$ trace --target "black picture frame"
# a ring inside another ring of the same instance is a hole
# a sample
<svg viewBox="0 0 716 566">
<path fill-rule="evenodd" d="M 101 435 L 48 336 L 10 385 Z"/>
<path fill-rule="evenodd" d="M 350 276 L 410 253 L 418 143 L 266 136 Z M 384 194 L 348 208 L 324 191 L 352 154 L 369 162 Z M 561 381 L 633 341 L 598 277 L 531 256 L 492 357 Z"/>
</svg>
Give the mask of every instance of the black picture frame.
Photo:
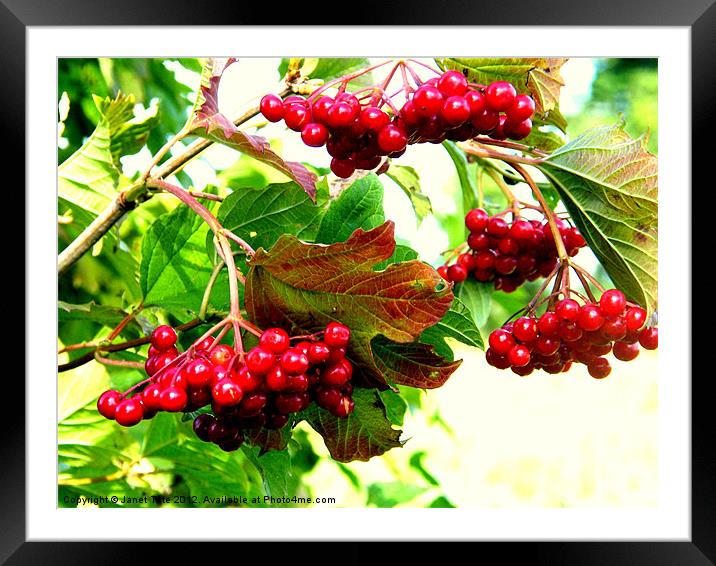
<svg viewBox="0 0 716 566">
<path fill-rule="evenodd" d="M 286 11 L 282 21 L 259 22 L 266 9 L 260 3 L 212 2 L 210 8 L 197 9 L 197 3 L 183 0 L 105 2 L 77 0 L 0 0 L 0 48 L 4 56 L 0 68 L 4 139 L 16 140 L 2 148 L 6 171 L 18 171 L 17 163 L 25 163 L 25 113 L 26 31 L 27 26 L 128 25 L 256 25 L 260 23 L 301 25 L 318 23 L 317 14 L 333 18 L 332 25 L 426 25 L 679 26 L 691 28 L 692 109 L 698 109 L 700 120 L 692 120 L 692 148 L 713 147 L 713 88 L 716 83 L 716 3 L 712 0 L 648 0 L 553 1 L 539 5 L 522 0 L 513 2 L 469 3 L 454 1 L 414 0 L 409 3 L 361 3 L 361 10 L 354 10 L 350 22 L 338 21 L 346 12 L 331 10 L 313 2 L 308 10 Z M 501 563 L 615 565 L 716 565 L 716 454 L 707 379 L 692 379 L 692 494 L 691 540 L 687 542 L 513 542 L 461 543 L 481 546 L 470 550 L 475 561 L 495 552 Z M 143 563 L 151 554 L 145 544 L 113 543 L 26 542 L 25 419 L 25 387 L 23 381 L 7 378 L 4 382 L 4 396 L 15 401 L 5 404 L 0 453 L 0 564 L 116 564 Z M 382 543 L 348 542 L 352 548 L 288 550 L 289 543 L 271 543 L 271 554 L 277 558 L 295 553 L 291 561 L 308 558 L 313 562 L 327 560 L 363 564 L 384 551 L 372 547 Z M 202 560 L 211 559 L 205 545 L 173 542 L 164 544 L 159 553 L 165 562 L 180 558 L 185 564 L 201 552 Z M 692 185 L 712 189 L 704 167 L 696 167 L 696 158 L 692 158 L 691 171 Z M 400 549 L 402 561 L 424 558 L 425 545 L 412 543 Z M 266 543 L 242 543 L 242 561 L 266 551 Z M 27 206 L 29 190 L 25 186 L 25 201 Z M 16 266 L 28 260 L 23 254 Z M 687 362 L 691 379 L 691 358 Z M 685 374 L 671 377 L 685 379 Z"/>
</svg>

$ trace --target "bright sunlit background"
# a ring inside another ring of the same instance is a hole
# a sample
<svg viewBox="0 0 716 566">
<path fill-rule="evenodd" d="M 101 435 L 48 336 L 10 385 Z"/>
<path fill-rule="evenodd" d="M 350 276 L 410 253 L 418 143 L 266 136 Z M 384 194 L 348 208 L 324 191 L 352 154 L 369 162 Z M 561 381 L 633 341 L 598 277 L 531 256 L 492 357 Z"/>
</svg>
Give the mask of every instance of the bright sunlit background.
<svg viewBox="0 0 716 566">
<path fill-rule="evenodd" d="M 604 381 L 590 378 L 584 365 L 575 365 L 567 374 L 551 375 L 539 371 L 524 379 L 488 366 L 482 351 L 455 344 L 455 357 L 465 361 L 443 388 L 422 394 L 422 409 L 407 414 L 403 436 L 410 439 L 403 450 L 395 449 L 367 463 L 337 464 L 330 459 L 320 437 L 302 424 L 316 453 L 323 456 L 302 479 L 315 496 L 336 497 L 338 506 L 470 506 L 493 507 L 518 506 L 563 507 L 604 506 L 644 507 L 657 505 L 657 416 L 658 406 L 657 353 L 644 351 L 630 364 L 612 360 L 613 373 Z M 657 72 L 655 60 L 624 60 L 570 59 L 561 70 L 565 85 L 561 90 L 560 107 L 569 122 L 568 136 L 573 137 L 588 127 L 617 123 L 623 117 L 628 132 L 635 136 L 649 131 L 649 150 L 657 152 Z M 460 215 L 458 178 L 447 152 L 431 144 L 409 147 L 399 164 L 414 166 L 437 217 Z M 278 92 L 282 87 L 278 71 L 279 59 L 243 59 L 225 72 L 220 87 L 220 110 L 229 117 L 237 116 L 267 92 Z M 436 219 L 430 216 L 419 225 L 407 196 L 384 175 L 386 216 L 395 221 L 397 237 L 407 240 L 424 261 L 439 266 L 441 253 L 449 247 L 448 236 Z M 323 149 L 305 147 L 298 134 L 286 130 L 282 123 L 266 125 L 259 116 L 247 125 L 261 125 L 260 135 L 269 138 L 275 151 L 289 161 L 306 161 L 317 167 L 328 167 L 330 158 Z M 220 182 L 216 173 L 235 164 L 236 152 L 216 144 L 185 169 L 197 189 Z M 125 174 L 132 175 L 146 168 L 152 157 L 146 149 L 122 160 Z M 164 65 L 193 90 L 198 84 L 198 74 L 174 61 Z M 484 336 L 511 313 L 495 312 L 483 330 Z M 594 257 L 586 250 L 579 253 L 580 264 L 597 269 Z M 72 102 L 60 99 L 60 116 Z M 60 148 L 68 142 L 60 135 Z"/>
</svg>

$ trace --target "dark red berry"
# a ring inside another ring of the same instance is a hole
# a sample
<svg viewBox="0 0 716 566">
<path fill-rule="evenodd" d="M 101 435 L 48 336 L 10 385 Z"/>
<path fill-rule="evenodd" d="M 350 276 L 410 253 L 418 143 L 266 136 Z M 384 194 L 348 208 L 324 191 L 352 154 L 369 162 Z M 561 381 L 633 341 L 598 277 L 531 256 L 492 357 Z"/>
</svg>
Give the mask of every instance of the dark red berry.
<svg viewBox="0 0 716 566">
<path fill-rule="evenodd" d="M 188 402 L 188 396 L 185 390 L 177 387 L 169 387 L 161 392 L 159 402 L 162 410 L 170 412 L 177 412 L 183 410 L 186 406 Z"/>
<path fill-rule="evenodd" d="M 589 373 L 593 378 L 598 379 L 602 379 L 608 376 L 611 371 L 611 367 L 608 360 L 602 357 L 598 357 L 588 364 L 587 368 Z"/>
<path fill-rule="evenodd" d="M 447 271 L 448 280 L 458 283 L 467 280 L 468 272 L 465 267 L 459 264 L 454 264 L 449 267 Z"/>
<path fill-rule="evenodd" d="M 232 374 L 232 378 L 239 386 L 243 392 L 248 393 L 255 391 L 260 387 L 262 380 L 260 376 L 252 373 L 249 370 L 246 366 L 242 366 L 238 371 Z"/>
<path fill-rule="evenodd" d="M 486 230 L 489 235 L 498 238 L 502 238 L 507 235 L 509 231 L 509 227 L 507 223 L 503 218 L 494 216 L 489 218 L 486 225 Z"/>
<path fill-rule="evenodd" d="M 640 350 L 639 345 L 635 343 L 631 344 L 619 341 L 618 341 L 613 344 L 612 352 L 615 358 L 621 361 L 630 361 L 634 359 L 638 356 Z"/>
<path fill-rule="evenodd" d="M 485 210 L 481 209 L 473 209 L 468 212 L 465 218 L 465 226 L 472 232 L 482 232 L 486 228 L 489 216 Z"/>
<path fill-rule="evenodd" d="M 649 350 L 653 350 L 657 349 L 658 345 L 658 327 L 647 327 L 642 330 L 639 334 L 638 340 L 640 345 L 645 349 Z"/>
<path fill-rule="evenodd" d="M 344 359 L 330 366 L 323 371 L 320 376 L 321 383 L 327 386 L 340 387 L 350 380 L 352 373 L 352 365 L 348 360 Z"/>
<path fill-rule="evenodd" d="M 323 342 L 315 342 L 310 345 L 307 355 L 310 363 L 316 365 L 324 363 L 327 361 L 330 355 L 330 348 Z"/>
<path fill-rule="evenodd" d="M 544 335 L 554 335 L 558 333 L 560 324 L 560 319 L 555 312 L 547 311 L 539 318 L 537 324 L 539 332 Z"/>
<path fill-rule="evenodd" d="M 347 178 L 351 176 L 355 171 L 356 167 L 355 162 L 351 159 L 339 159 L 334 157 L 331 161 L 330 166 L 332 172 L 338 177 L 343 178 Z"/>
<path fill-rule="evenodd" d="M 295 349 L 289 349 L 280 357 L 280 364 L 285 373 L 289 375 L 301 374 L 308 370 L 310 364 L 307 355 Z"/>
</svg>

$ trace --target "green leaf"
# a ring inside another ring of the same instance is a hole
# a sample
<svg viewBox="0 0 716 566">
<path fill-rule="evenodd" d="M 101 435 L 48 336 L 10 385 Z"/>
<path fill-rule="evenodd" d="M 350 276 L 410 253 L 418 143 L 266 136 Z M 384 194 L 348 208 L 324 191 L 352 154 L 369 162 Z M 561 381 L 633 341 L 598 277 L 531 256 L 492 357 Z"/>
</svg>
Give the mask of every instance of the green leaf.
<svg viewBox="0 0 716 566">
<path fill-rule="evenodd" d="M 96 363 L 90 363 L 77 368 L 71 371 L 60 373 L 58 377 L 58 421 L 63 421 L 75 412 L 97 399 L 101 393 L 109 388 L 110 384 L 109 375 L 105 367 Z"/>
<path fill-rule="evenodd" d="M 396 482 L 381 482 L 371 484 L 368 488 L 368 492 L 367 505 L 382 508 L 392 508 L 398 505 L 406 503 L 414 499 L 419 495 L 427 491 L 428 488 L 402 482 L 394 481 Z"/>
<path fill-rule="evenodd" d="M 353 394 L 355 405 L 353 413 L 344 419 L 338 418 L 314 404 L 300 415 L 322 436 L 333 459 L 342 462 L 357 460 L 368 461 L 371 457 L 383 454 L 389 449 L 403 446 L 400 438 L 402 431 L 393 429 L 390 422 L 387 418 L 385 406 L 375 390 L 371 389 L 355 388 Z"/>
<path fill-rule="evenodd" d="M 353 182 L 349 187 L 342 191 L 336 200 L 332 201 L 321 221 L 315 242 L 329 244 L 346 240 L 356 229 L 371 230 L 384 222 L 383 197 L 384 189 L 376 175 L 372 173 Z"/>
<path fill-rule="evenodd" d="M 626 294 L 627 298 L 645 307 L 650 313 L 657 307 L 658 249 L 658 208 L 657 157 L 645 150 L 645 139 L 632 139 L 619 125 L 591 129 L 556 151 L 539 166 L 558 191 L 571 217 L 616 286 Z"/>
<path fill-rule="evenodd" d="M 456 295 L 460 302 L 466 306 L 472 318 L 475 325 L 479 328 L 483 327 L 488 319 L 490 312 L 494 287 L 492 283 L 486 283 L 477 281 L 473 279 L 468 279 L 456 287 Z"/>
<path fill-rule="evenodd" d="M 564 83 L 560 74 L 561 67 L 568 60 L 564 58 L 474 58 L 470 59 L 456 58 L 444 58 L 437 61 L 445 69 L 457 70 L 464 73 L 470 82 L 478 83 L 486 85 L 495 81 L 503 80 L 511 82 L 519 93 L 529 93 L 535 101 L 537 122 L 554 124 L 564 131 L 566 126 L 558 108 L 560 90 Z"/>
<path fill-rule="evenodd" d="M 239 130 L 234 123 L 219 112 L 218 94 L 220 79 L 226 68 L 237 60 L 229 58 L 209 60 L 202 75 L 201 87 L 196 102 L 190 125 L 192 133 L 227 146 L 273 167 L 301 186 L 311 198 L 315 200 L 316 190 L 316 175 L 310 172 L 304 165 L 294 162 L 287 162 L 271 150 L 268 142 L 262 137 L 249 135 Z"/>
<path fill-rule="evenodd" d="M 250 462 L 254 465 L 261 475 L 266 495 L 274 497 L 286 497 L 290 495 L 289 482 L 293 475 L 290 456 L 287 450 L 263 453 L 259 453 L 259 447 L 250 448 L 244 445 L 242 451 Z"/>
<path fill-rule="evenodd" d="M 565 141 L 564 138 L 555 132 L 544 129 L 538 126 L 535 126 L 527 137 L 521 140 L 520 143 L 540 149 L 547 152 L 551 152 L 564 145 Z"/>
<path fill-rule="evenodd" d="M 434 345 L 436 351 L 439 355 L 448 359 L 452 359 L 452 351 L 445 338 L 453 338 L 464 344 L 482 349 L 484 349 L 484 343 L 478 327 L 471 312 L 459 299 L 455 298 L 450 309 L 438 323 L 424 331 L 421 337 L 421 341 Z"/>
<path fill-rule="evenodd" d="M 374 265 L 374 269 L 379 271 L 385 269 L 388 265 L 401 262 L 414 260 L 418 259 L 418 254 L 411 248 L 407 246 L 398 244 L 395 247 L 393 254 L 388 258 Z"/>
<path fill-rule="evenodd" d="M 385 407 L 388 420 L 394 425 L 398 426 L 402 426 L 404 421 L 404 416 L 407 410 L 407 403 L 400 394 L 388 389 L 389 390 L 379 391 L 378 394 Z"/>
<path fill-rule="evenodd" d="M 71 304 L 64 301 L 58 301 L 58 321 L 62 323 L 75 320 L 90 321 L 98 323 L 111 328 L 115 327 L 126 317 L 128 313 L 121 309 L 97 304 L 93 301 L 83 304 Z M 127 324 L 141 329 L 134 318 Z"/>
<path fill-rule="evenodd" d="M 423 194 L 421 190 L 419 177 L 415 169 L 411 167 L 391 164 L 386 173 L 403 191 L 410 200 L 416 215 L 418 226 L 432 211 L 432 205 L 427 195 Z"/>
<path fill-rule="evenodd" d="M 462 215 L 463 217 L 471 210 L 479 206 L 478 193 L 476 181 L 476 164 L 468 163 L 466 155 L 454 142 L 448 141 L 444 141 L 442 144 L 446 149 L 454 164 L 457 172 L 461 188 L 462 200 Z"/>
<path fill-rule="evenodd" d="M 419 451 L 411 455 L 409 462 L 410 466 L 414 469 L 431 485 L 435 486 L 439 486 L 438 480 L 428 471 L 423 463 L 423 460 L 427 453 L 423 451 Z"/>
<path fill-rule="evenodd" d="M 353 330 L 348 355 L 352 362 L 364 367 L 376 385 L 385 388 L 386 383 L 373 358 L 370 341 L 380 333 L 393 342 L 412 342 L 428 327 L 440 320 L 452 303 L 452 293 L 432 267 L 415 260 L 391 264 L 383 271 L 374 271 L 371 266 L 392 256 L 395 248 L 394 223 L 387 222 L 371 231 L 356 230 L 346 242 L 327 245 L 307 244 L 290 235 L 282 236 L 270 251 L 258 250 L 251 262 L 245 289 L 245 306 L 251 318 L 261 327 L 275 325 L 315 331 L 332 321 L 341 321 Z"/>
<path fill-rule="evenodd" d="M 142 258 L 140 266 L 140 285 L 144 298 L 144 305 L 160 305 L 165 308 L 172 306 L 198 311 L 203 294 L 212 272 L 212 266 L 206 252 L 205 243 L 208 227 L 199 216 L 187 207 L 179 206 L 169 213 L 159 217 L 145 233 L 142 243 Z M 228 294 L 228 281 L 224 270 L 214 285 L 212 297 L 217 297 L 218 304 L 224 305 Z"/>
<path fill-rule="evenodd" d="M 303 239 L 314 239 L 323 210 L 315 205 L 304 191 L 294 182 L 280 184 L 273 184 L 263 188 L 237 187 L 222 203 L 217 212 L 217 218 L 222 225 L 249 243 L 255 249 L 261 248 L 269 249 L 284 234 L 292 234 Z M 211 240 L 212 234 L 207 235 Z"/>
</svg>

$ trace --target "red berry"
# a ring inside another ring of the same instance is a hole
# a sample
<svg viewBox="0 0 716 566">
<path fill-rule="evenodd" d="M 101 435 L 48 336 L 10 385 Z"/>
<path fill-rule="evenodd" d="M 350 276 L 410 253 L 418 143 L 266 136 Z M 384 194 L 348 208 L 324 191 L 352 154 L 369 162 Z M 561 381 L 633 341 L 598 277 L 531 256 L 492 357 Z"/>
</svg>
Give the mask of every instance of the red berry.
<svg viewBox="0 0 716 566">
<path fill-rule="evenodd" d="M 160 397 L 163 390 L 159 384 L 153 383 L 146 387 L 142 392 L 141 397 L 144 408 L 149 411 L 157 411 L 161 408 Z"/>
<path fill-rule="evenodd" d="M 233 406 L 239 404 L 243 396 L 243 392 L 238 384 L 227 378 L 224 379 L 220 380 L 212 387 L 212 396 L 216 403 L 225 406 Z"/>
<path fill-rule="evenodd" d="M 458 126 L 464 123 L 470 116 L 470 108 L 469 104 L 465 98 L 461 96 L 451 96 L 444 101 L 440 114 L 440 116 L 445 122 L 451 126 Z"/>
<path fill-rule="evenodd" d="M 375 132 L 379 131 L 390 122 L 389 116 L 379 108 L 371 106 L 362 109 L 359 118 L 360 124 L 366 129 Z"/>
<path fill-rule="evenodd" d="M 646 310 L 640 307 L 636 306 L 628 308 L 625 314 L 625 320 L 628 332 L 634 332 L 640 330 L 646 322 Z"/>
<path fill-rule="evenodd" d="M 481 209 L 473 209 L 468 212 L 465 218 L 465 226 L 472 232 L 482 232 L 486 228 L 489 216 L 485 210 Z"/>
<path fill-rule="evenodd" d="M 470 248 L 477 251 L 486 249 L 490 247 L 490 240 L 489 236 L 485 233 L 479 233 L 473 232 L 468 236 L 467 243 Z"/>
<path fill-rule="evenodd" d="M 530 361 L 531 356 L 529 350 L 525 346 L 521 345 L 515 345 L 507 354 L 507 360 L 511 367 L 521 367 L 527 365 Z"/>
<path fill-rule="evenodd" d="M 459 283 L 465 281 L 467 278 L 468 272 L 465 267 L 459 264 L 454 264 L 448 268 L 447 272 L 448 280 Z"/>
<path fill-rule="evenodd" d="M 639 334 L 638 338 L 639 342 L 643 348 L 649 350 L 653 350 L 657 349 L 658 345 L 658 327 L 647 327 L 642 330 Z"/>
<path fill-rule="evenodd" d="M 626 336 L 626 324 L 623 318 L 619 317 L 612 318 L 606 318 L 600 330 L 601 335 L 610 341 L 619 340 Z"/>
<path fill-rule="evenodd" d="M 574 299 L 562 299 L 555 305 L 555 313 L 562 321 L 575 321 L 579 318 L 580 310 L 579 304 Z"/>
<path fill-rule="evenodd" d="M 177 339 L 177 335 L 175 331 L 172 327 L 165 325 L 161 325 L 154 330 L 150 338 L 151 345 L 159 351 L 166 351 L 173 347 L 176 343 Z"/>
<path fill-rule="evenodd" d="M 626 305 L 626 299 L 624 293 L 617 289 L 609 289 L 603 293 L 599 301 L 600 309 L 605 316 L 618 316 L 622 314 Z"/>
<path fill-rule="evenodd" d="M 611 367 L 608 360 L 602 357 L 598 357 L 588 364 L 587 368 L 589 373 L 593 378 L 598 379 L 602 379 L 608 376 L 611 371 Z"/>
<path fill-rule="evenodd" d="M 328 111 L 335 101 L 330 96 L 322 96 L 312 104 L 312 112 L 313 120 L 316 122 L 324 125 L 328 123 Z"/>
<path fill-rule="evenodd" d="M 561 342 L 558 338 L 550 336 L 543 335 L 538 337 L 535 343 L 534 348 L 541 354 L 546 356 L 550 356 L 556 353 L 559 349 L 561 345 Z"/>
<path fill-rule="evenodd" d="M 287 351 L 290 345 L 290 339 L 288 333 L 284 330 L 280 328 L 269 328 L 263 332 L 259 340 L 260 346 L 272 353 L 278 355 L 282 354 Z"/>
<path fill-rule="evenodd" d="M 504 219 L 500 217 L 495 216 L 489 218 L 487 222 L 486 229 L 487 233 L 491 236 L 498 238 L 503 238 L 509 232 L 509 228 L 507 223 Z"/>
<path fill-rule="evenodd" d="M 349 328 L 344 324 L 336 322 L 330 322 L 326 327 L 324 333 L 324 341 L 327 346 L 332 349 L 339 348 L 343 348 L 347 346 L 349 342 L 351 333 Z"/>
<path fill-rule="evenodd" d="M 512 334 L 523 343 L 531 342 L 537 338 L 538 334 L 537 324 L 534 318 L 530 317 L 519 317 L 514 323 Z"/>
<path fill-rule="evenodd" d="M 443 103 L 443 96 L 439 90 L 433 86 L 423 85 L 416 90 L 412 98 L 412 102 L 418 115 L 424 117 L 434 116 L 441 110 Z"/>
<path fill-rule="evenodd" d="M 109 390 L 102 393 L 97 402 L 97 408 L 99 413 L 104 417 L 108 419 L 114 419 L 117 405 L 121 402 L 123 398 L 120 392 L 113 390 Z"/>
<path fill-rule="evenodd" d="M 599 307 L 593 304 L 587 304 L 581 307 L 577 322 L 582 329 L 586 331 L 595 331 L 600 329 L 604 322 L 604 318 Z"/>
<path fill-rule="evenodd" d="M 256 346 L 249 351 L 246 356 L 246 366 L 250 372 L 259 375 L 264 375 L 272 368 L 275 362 L 274 355 L 268 350 L 260 346 Z"/>
<path fill-rule="evenodd" d="M 208 385 L 213 376 L 213 365 L 208 361 L 200 358 L 190 361 L 181 372 L 184 376 L 189 385 L 193 388 L 203 387 Z"/>
<path fill-rule="evenodd" d="M 509 230 L 509 237 L 519 242 L 527 242 L 533 238 L 535 231 L 533 225 L 529 221 L 518 219 L 513 222 Z"/>
<path fill-rule="evenodd" d="M 448 266 L 446 265 L 442 265 L 437 268 L 437 272 L 444 280 L 449 281 L 448 274 Z"/>
<path fill-rule="evenodd" d="M 513 103 L 506 111 L 509 122 L 520 122 L 529 119 L 533 116 L 535 109 L 535 103 L 531 96 L 522 94 L 516 96 Z"/>
<path fill-rule="evenodd" d="M 188 402 L 188 396 L 185 390 L 177 387 L 169 387 L 161 392 L 159 400 L 159 403 L 162 410 L 170 412 L 177 412 L 183 410 L 186 406 Z"/>
<path fill-rule="evenodd" d="M 439 91 L 446 97 L 464 95 L 468 88 L 468 82 L 464 75 L 457 71 L 451 70 L 442 74 L 438 80 L 436 85 Z"/>
<path fill-rule="evenodd" d="M 288 384 L 286 390 L 289 392 L 303 392 L 308 390 L 310 384 L 308 376 L 306 374 L 288 375 Z"/>
<path fill-rule="evenodd" d="M 331 352 L 329 348 L 326 343 L 322 342 L 315 342 L 309 346 L 307 355 L 310 363 L 316 365 L 327 362 Z"/>
<path fill-rule="evenodd" d="M 612 351 L 615 358 L 621 361 L 630 361 L 634 359 L 638 356 L 640 350 L 639 345 L 635 343 L 631 344 L 619 341 L 616 341 L 613 346 Z"/>
<path fill-rule="evenodd" d="M 290 375 L 301 374 L 308 370 L 310 364 L 307 355 L 295 349 L 289 349 L 280 357 L 280 364 L 285 373 Z"/>
<path fill-rule="evenodd" d="M 483 95 L 479 92 L 474 90 L 469 90 L 464 96 L 470 107 L 471 116 L 475 116 L 479 115 L 483 113 L 486 107 L 485 99 Z"/>
<path fill-rule="evenodd" d="M 328 386 L 334 386 L 339 387 L 345 384 L 351 379 L 353 370 L 352 364 L 346 359 L 344 359 L 327 368 L 321 373 L 320 378 L 322 384 Z"/>
<path fill-rule="evenodd" d="M 496 253 L 492 250 L 488 249 L 479 252 L 475 254 L 474 258 L 474 262 L 475 266 L 478 270 L 485 271 L 494 269 L 495 263 Z"/>
<path fill-rule="evenodd" d="M 351 104 L 341 101 L 336 101 L 329 109 L 327 113 L 327 119 L 328 125 L 332 128 L 340 128 L 349 126 L 356 119 L 358 112 Z"/>
<path fill-rule="evenodd" d="M 353 412 L 354 408 L 354 403 L 353 399 L 347 396 L 342 396 L 342 397 L 337 406 L 331 411 L 333 415 L 339 418 L 346 418 Z"/>
<path fill-rule="evenodd" d="M 506 111 L 514 104 L 517 93 L 513 85 L 506 81 L 496 81 L 487 86 L 485 93 L 485 97 L 487 106 L 494 111 Z"/>
<path fill-rule="evenodd" d="M 519 122 L 513 122 L 508 119 L 506 119 L 503 125 L 503 131 L 505 136 L 514 140 L 521 140 L 527 137 L 532 132 L 532 122 L 529 118 Z"/>
<path fill-rule="evenodd" d="M 246 366 L 242 366 L 238 371 L 232 374 L 232 380 L 237 383 L 244 393 L 249 393 L 258 389 L 262 382 L 261 377 L 250 372 Z"/>
<path fill-rule="evenodd" d="M 355 171 L 356 167 L 355 162 L 351 159 L 339 159 L 334 157 L 331 161 L 330 166 L 332 172 L 338 177 L 343 178 L 347 178 L 351 176 Z"/>
<path fill-rule="evenodd" d="M 208 430 L 211 424 L 215 422 L 215 417 L 208 413 L 202 413 L 195 418 L 193 422 L 193 429 L 197 437 L 201 440 L 205 442 L 209 442 L 209 437 Z"/>
<path fill-rule="evenodd" d="M 135 397 L 133 398 L 125 399 L 116 405 L 114 418 L 120 426 L 130 427 L 140 423 L 144 415 L 143 406 L 140 399 Z"/>
<path fill-rule="evenodd" d="M 490 334 L 488 339 L 490 348 L 498 355 L 506 355 L 516 344 L 512 334 L 504 329 L 496 329 Z"/>
<path fill-rule="evenodd" d="M 564 321 L 560 324 L 559 333 L 559 337 L 564 341 L 569 342 L 573 342 L 578 340 L 583 337 L 583 332 L 576 322 L 570 321 Z"/>
<path fill-rule="evenodd" d="M 486 352 L 486 360 L 488 364 L 499 369 L 506 369 L 510 367 L 510 364 L 507 359 L 506 355 L 501 355 L 496 352 L 490 347 Z"/>
<path fill-rule="evenodd" d="M 269 122 L 278 122 L 284 117 L 284 110 L 283 101 L 277 96 L 273 94 L 267 94 L 261 99 L 259 107 L 262 114 Z"/>
<path fill-rule="evenodd" d="M 292 130 L 299 132 L 310 122 L 310 114 L 305 105 L 295 103 L 284 106 L 284 120 L 287 127 Z"/>
<path fill-rule="evenodd" d="M 306 145 L 312 147 L 320 147 L 324 145 L 328 139 L 329 135 L 328 129 L 324 125 L 317 123 L 307 123 L 301 131 L 301 138 Z"/>
<path fill-rule="evenodd" d="M 231 360 L 235 355 L 234 349 L 225 344 L 219 344 L 210 351 L 209 358 L 210 362 L 215 366 L 219 366 L 227 368 Z"/>
<path fill-rule="evenodd" d="M 516 270 L 517 264 L 517 260 L 514 256 L 506 255 L 501 255 L 496 258 L 495 263 L 495 268 L 496 272 L 502 275 L 508 275 L 512 273 Z M 502 289 L 507 292 L 507 286 Z"/>
<path fill-rule="evenodd" d="M 471 123 L 479 132 L 484 134 L 491 132 L 497 128 L 500 122 L 500 118 L 499 113 L 487 108 L 482 113 L 476 114 L 471 114 Z"/>
<path fill-rule="evenodd" d="M 266 376 L 266 388 L 270 391 L 281 391 L 287 388 L 289 383 L 287 374 L 281 365 L 276 365 L 270 370 Z"/>
<path fill-rule="evenodd" d="M 388 124 L 379 131 L 377 138 L 378 145 L 382 151 L 389 153 L 404 150 L 407 144 L 407 137 L 403 130 L 392 124 Z"/>
<path fill-rule="evenodd" d="M 238 413 L 242 417 L 249 417 L 254 416 L 260 413 L 267 403 L 267 397 L 265 393 L 256 392 L 256 393 L 249 394 L 244 397 L 240 405 Z"/>
</svg>

